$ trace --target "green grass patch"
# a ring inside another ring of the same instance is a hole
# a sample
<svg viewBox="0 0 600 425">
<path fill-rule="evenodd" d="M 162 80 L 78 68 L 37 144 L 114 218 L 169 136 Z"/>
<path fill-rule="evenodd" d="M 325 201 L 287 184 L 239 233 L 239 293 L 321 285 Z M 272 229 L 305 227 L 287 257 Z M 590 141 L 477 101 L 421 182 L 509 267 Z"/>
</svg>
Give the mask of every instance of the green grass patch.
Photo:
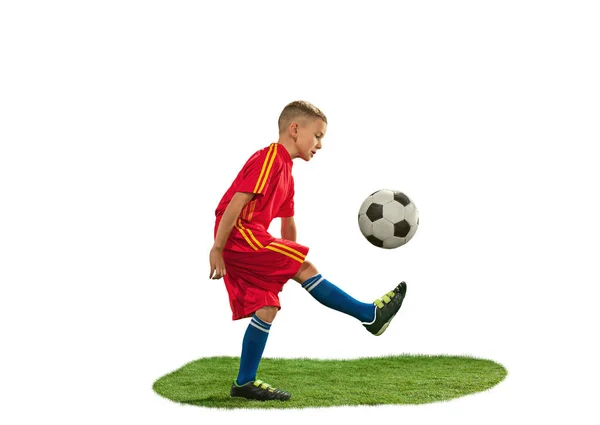
<svg viewBox="0 0 600 425">
<path fill-rule="evenodd" d="M 459 356 L 400 355 L 394 356 L 345 360 L 324 360 L 304 358 L 262 358 L 257 378 L 291 393 L 292 399 L 286 402 L 276 401 L 263 402 L 229 397 L 229 390 L 239 368 L 239 357 L 212 357 L 196 360 L 160 378 L 154 383 L 153 388 L 158 394 L 175 402 L 211 408 L 233 409 L 238 408 L 305 408 L 362 405 L 403 404 L 420 404 L 444 401 L 489 389 L 503 380 L 508 373 L 503 366 L 490 360 Z"/>
</svg>

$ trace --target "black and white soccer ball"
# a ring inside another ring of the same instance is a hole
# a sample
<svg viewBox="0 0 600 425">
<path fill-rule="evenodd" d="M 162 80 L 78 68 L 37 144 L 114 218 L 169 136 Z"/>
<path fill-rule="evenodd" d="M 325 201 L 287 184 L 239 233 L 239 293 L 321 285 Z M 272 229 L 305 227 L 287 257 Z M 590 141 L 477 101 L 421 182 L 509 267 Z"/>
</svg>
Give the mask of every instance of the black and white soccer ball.
<svg viewBox="0 0 600 425">
<path fill-rule="evenodd" d="M 419 213 L 413 201 L 405 194 L 395 190 L 383 189 L 375 192 L 368 196 L 362 204 L 359 211 L 358 220 L 360 231 L 370 243 L 378 247 L 388 249 L 398 248 L 411 240 L 418 228 L 419 222 Z"/>
</svg>

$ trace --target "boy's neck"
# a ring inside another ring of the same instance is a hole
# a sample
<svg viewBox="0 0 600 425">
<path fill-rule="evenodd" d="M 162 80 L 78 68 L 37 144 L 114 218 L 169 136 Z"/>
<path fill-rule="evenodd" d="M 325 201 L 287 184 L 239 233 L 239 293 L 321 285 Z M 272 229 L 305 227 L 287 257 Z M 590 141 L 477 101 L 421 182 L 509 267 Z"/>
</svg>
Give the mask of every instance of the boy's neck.
<svg viewBox="0 0 600 425">
<path fill-rule="evenodd" d="M 277 143 L 285 148 L 289 154 L 292 159 L 292 160 L 298 157 L 297 151 L 296 151 L 294 142 L 292 140 L 280 138 Z"/>
</svg>

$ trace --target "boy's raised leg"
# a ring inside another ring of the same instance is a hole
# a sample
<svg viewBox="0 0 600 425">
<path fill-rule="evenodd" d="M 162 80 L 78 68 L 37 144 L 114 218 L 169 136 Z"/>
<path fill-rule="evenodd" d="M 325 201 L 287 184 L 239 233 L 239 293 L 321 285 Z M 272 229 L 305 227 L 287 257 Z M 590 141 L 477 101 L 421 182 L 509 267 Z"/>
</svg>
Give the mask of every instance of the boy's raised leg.
<svg viewBox="0 0 600 425">
<path fill-rule="evenodd" d="M 402 282 L 391 291 L 387 293 L 373 303 L 363 303 L 355 299 L 323 277 L 312 263 L 305 261 L 294 279 L 302 285 L 317 301 L 326 306 L 349 315 L 361 321 L 367 330 L 377 336 L 381 335 L 387 328 L 399 310 L 406 295 L 406 283 Z"/>
</svg>

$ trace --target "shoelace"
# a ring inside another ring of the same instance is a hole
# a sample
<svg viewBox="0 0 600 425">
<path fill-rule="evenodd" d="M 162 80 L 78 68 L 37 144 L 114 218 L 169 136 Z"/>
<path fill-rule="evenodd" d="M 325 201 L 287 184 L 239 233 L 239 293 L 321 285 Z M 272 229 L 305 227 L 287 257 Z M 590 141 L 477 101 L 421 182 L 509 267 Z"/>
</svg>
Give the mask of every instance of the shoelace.
<svg viewBox="0 0 600 425">
<path fill-rule="evenodd" d="M 392 291 L 391 291 L 381 297 L 381 299 L 378 299 L 374 301 L 378 308 L 382 308 L 387 304 L 391 302 L 391 298 L 393 298 L 396 294 Z"/>
<path fill-rule="evenodd" d="M 255 380 L 253 385 L 257 387 L 259 387 L 265 390 L 267 390 L 271 392 L 273 392 L 277 389 L 270 385 L 260 380 Z"/>
</svg>

